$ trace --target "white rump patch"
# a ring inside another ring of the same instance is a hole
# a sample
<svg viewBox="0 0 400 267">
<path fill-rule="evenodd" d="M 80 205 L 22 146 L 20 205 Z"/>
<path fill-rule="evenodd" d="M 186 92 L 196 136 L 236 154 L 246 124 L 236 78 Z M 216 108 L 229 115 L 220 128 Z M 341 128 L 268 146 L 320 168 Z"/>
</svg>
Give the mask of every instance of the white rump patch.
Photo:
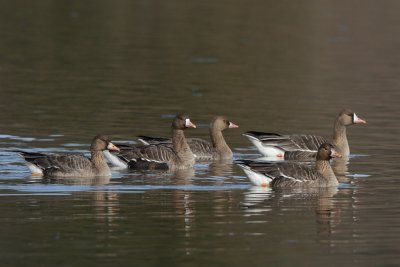
<svg viewBox="0 0 400 267">
<path fill-rule="evenodd" d="M 245 165 L 239 164 L 237 165 L 242 168 L 242 169 L 248 177 L 249 179 L 254 185 L 259 186 L 269 186 L 269 185 L 272 180 L 272 179 L 260 173 L 254 171 L 249 167 Z"/>
<path fill-rule="evenodd" d="M 258 150 L 264 157 L 281 157 L 281 159 L 284 155 L 285 151 L 276 147 L 265 145 L 259 140 L 251 136 L 247 136 L 246 134 L 246 137 L 248 137 L 250 141 Z"/>
<path fill-rule="evenodd" d="M 262 143 L 259 139 L 253 136 L 245 134 L 242 134 L 249 139 L 249 140 L 257 149 L 264 157 L 283 158 L 284 156 L 285 151 L 282 149 L 270 145 L 266 145 Z"/>
<path fill-rule="evenodd" d="M 43 170 L 37 166 L 29 162 L 26 162 L 26 163 L 32 174 L 33 175 L 38 176 L 42 176 L 43 174 Z"/>
</svg>

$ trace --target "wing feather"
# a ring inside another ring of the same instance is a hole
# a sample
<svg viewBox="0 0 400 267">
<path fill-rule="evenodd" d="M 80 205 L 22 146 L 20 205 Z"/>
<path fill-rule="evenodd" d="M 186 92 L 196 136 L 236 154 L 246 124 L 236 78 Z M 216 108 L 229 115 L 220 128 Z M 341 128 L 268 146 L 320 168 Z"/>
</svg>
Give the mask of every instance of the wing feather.
<svg viewBox="0 0 400 267">
<path fill-rule="evenodd" d="M 266 162 L 245 162 L 244 164 L 248 166 L 253 170 L 266 176 L 272 179 L 271 185 L 274 187 L 284 187 L 301 186 L 321 178 L 320 174 L 311 166 L 309 164 L 301 163 L 282 162 L 278 163 Z"/>
<path fill-rule="evenodd" d="M 195 154 L 197 160 L 208 160 L 213 158 L 215 151 L 215 150 L 212 145 L 209 141 L 199 138 L 187 138 L 187 141 L 193 154 Z M 172 142 L 170 138 L 156 137 L 143 136 L 139 136 L 139 140 L 144 144 L 151 145 L 160 145 L 167 146 L 172 148 Z"/>
<path fill-rule="evenodd" d="M 326 143 L 328 141 L 326 139 L 320 136 L 312 135 L 301 134 L 285 135 L 281 135 L 274 133 L 268 133 L 251 131 L 244 134 L 246 136 L 251 140 L 255 141 L 260 142 L 262 147 L 273 147 L 285 151 L 285 159 L 311 159 L 315 158 L 317 150 L 322 143 Z"/>
</svg>

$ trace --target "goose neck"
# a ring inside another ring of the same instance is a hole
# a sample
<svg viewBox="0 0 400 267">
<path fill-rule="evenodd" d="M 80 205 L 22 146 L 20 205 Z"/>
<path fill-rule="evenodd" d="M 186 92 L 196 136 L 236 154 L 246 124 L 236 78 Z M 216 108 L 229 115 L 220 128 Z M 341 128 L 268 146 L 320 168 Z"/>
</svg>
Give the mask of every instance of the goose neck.
<svg viewBox="0 0 400 267">
<path fill-rule="evenodd" d="M 232 153 L 231 149 L 230 149 L 225 140 L 221 130 L 210 128 L 210 137 L 212 145 L 219 154 L 227 154 L 231 155 Z"/>
<path fill-rule="evenodd" d="M 347 137 L 346 130 L 346 126 L 342 125 L 339 120 L 336 120 L 334 125 L 333 134 L 333 144 L 334 144 L 337 151 L 343 156 L 347 156 L 350 152 Z"/>
</svg>

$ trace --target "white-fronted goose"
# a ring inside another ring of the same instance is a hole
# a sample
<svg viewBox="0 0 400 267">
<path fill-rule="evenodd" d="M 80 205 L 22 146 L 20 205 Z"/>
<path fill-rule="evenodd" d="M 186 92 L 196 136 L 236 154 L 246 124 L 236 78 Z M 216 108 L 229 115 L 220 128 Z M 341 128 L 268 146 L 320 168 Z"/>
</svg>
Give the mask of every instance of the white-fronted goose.
<svg viewBox="0 0 400 267">
<path fill-rule="evenodd" d="M 231 159 L 233 155 L 232 151 L 227 144 L 222 133 L 222 131 L 228 128 L 238 128 L 239 126 L 230 121 L 224 116 L 215 116 L 211 122 L 209 127 L 210 135 L 211 142 L 198 138 L 186 138 L 191 150 L 195 156 L 195 160 Z M 168 138 L 156 137 L 151 137 L 140 135 L 139 140 L 143 143 L 147 145 L 154 144 L 163 144 L 172 145 L 172 141 Z"/>
<path fill-rule="evenodd" d="M 341 157 L 341 155 L 335 151 L 333 145 L 325 143 L 319 147 L 316 158 L 316 165 L 312 166 L 305 164 L 286 162 L 268 162 L 246 161 L 238 162 L 238 164 L 246 174 L 254 185 L 261 186 L 270 186 L 276 188 L 307 187 L 329 187 L 338 185 L 338 181 L 330 165 L 329 160 L 334 157 Z"/>
<path fill-rule="evenodd" d="M 288 135 L 282 135 L 274 133 L 267 133 L 252 131 L 250 131 L 243 134 L 245 136 L 252 142 L 263 156 L 268 157 L 278 157 L 288 159 L 308 159 L 315 158 L 317 150 L 322 143 L 329 142 L 321 136 L 300 134 Z M 332 144 L 335 145 L 335 149 L 343 156 L 347 157 L 350 153 L 346 132 L 346 127 L 355 124 L 364 124 L 367 122 L 360 118 L 350 109 L 344 109 L 337 116 L 334 123 Z"/>
<path fill-rule="evenodd" d="M 111 176 L 111 172 L 107 164 L 103 155 L 103 151 L 107 150 L 114 151 L 119 151 L 119 149 L 109 141 L 107 137 L 103 135 L 98 135 L 93 138 L 90 149 L 91 153 L 91 158 L 89 159 L 83 155 L 75 154 L 56 154 L 34 153 L 18 151 L 24 158 L 33 175 L 58 178 L 75 177 L 86 177 Z"/>
<path fill-rule="evenodd" d="M 165 144 L 160 144 L 141 146 L 138 147 L 132 146 L 121 147 L 121 152 L 117 154 L 119 161 L 114 158 L 108 158 L 110 162 L 115 165 L 128 167 L 134 169 L 184 169 L 192 167 L 194 163 L 194 156 L 187 142 L 183 131 L 188 128 L 197 128 L 186 115 L 177 115 L 174 119 L 171 126 L 172 134 L 172 147 Z M 106 155 L 106 157 L 114 155 Z"/>
</svg>

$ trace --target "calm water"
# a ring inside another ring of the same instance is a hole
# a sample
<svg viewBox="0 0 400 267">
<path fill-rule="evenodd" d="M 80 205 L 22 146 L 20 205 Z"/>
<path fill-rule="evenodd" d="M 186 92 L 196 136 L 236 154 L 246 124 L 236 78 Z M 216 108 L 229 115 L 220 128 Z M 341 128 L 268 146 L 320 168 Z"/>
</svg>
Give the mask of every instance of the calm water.
<svg viewBox="0 0 400 267">
<path fill-rule="evenodd" d="M 262 1 L 157 1 L 0 1 L 0 209 L 0 266 L 248 266 L 400 266 L 400 216 L 398 159 L 400 60 L 398 50 L 400 42 L 399 1 Z M 237 158 L 254 158 L 258 155 L 241 133 L 249 129 L 285 133 L 316 133 L 330 138 L 334 118 L 342 107 L 350 107 L 369 123 L 364 126 L 353 126 L 347 130 L 352 153 L 350 162 L 333 162 L 341 183 L 338 189 L 318 191 L 276 191 L 253 187 L 238 167 L 232 164 L 196 164 L 193 170 L 176 173 L 157 173 L 114 170 L 112 179 L 49 181 L 32 177 L 20 158 L 12 150 L 56 152 L 70 151 L 87 153 L 90 140 L 97 133 L 109 134 L 115 140 L 134 140 L 138 134 L 168 136 L 171 118 L 178 112 L 188 113 L 199 128 L 187 132 L 188 136 L 208 138 L 207 126 L 212 116 L 223 113 L 241 128 L 226 131 L 225 135 Z"/>
</svg>

